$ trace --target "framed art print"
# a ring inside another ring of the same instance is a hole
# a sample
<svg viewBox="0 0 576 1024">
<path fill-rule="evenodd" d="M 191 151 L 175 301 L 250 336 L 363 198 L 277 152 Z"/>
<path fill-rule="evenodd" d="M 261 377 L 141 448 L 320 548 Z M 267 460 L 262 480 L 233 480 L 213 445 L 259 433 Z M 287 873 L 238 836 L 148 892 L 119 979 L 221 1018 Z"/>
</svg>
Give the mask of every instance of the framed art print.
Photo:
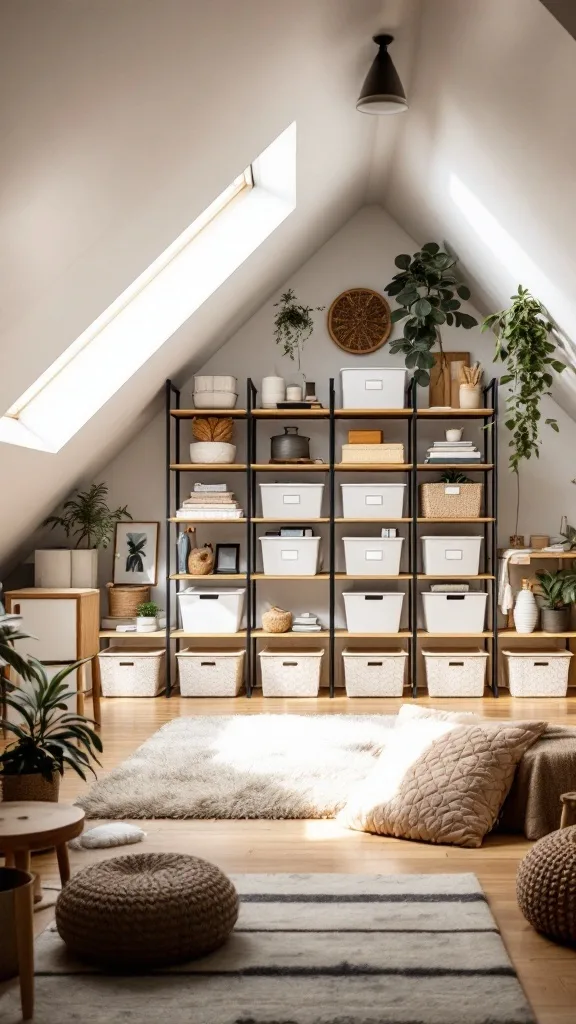
<svg viewBox="0 0 576 1024">
<path fill-rule="evenodd" d="M 153 586 L 157 585 L 157 567 L 159 522 L 121 522 L 116 525 L 114 547 L 114 565 L 113 580 L 114 584 L 149 584 Z"/>
</svg>

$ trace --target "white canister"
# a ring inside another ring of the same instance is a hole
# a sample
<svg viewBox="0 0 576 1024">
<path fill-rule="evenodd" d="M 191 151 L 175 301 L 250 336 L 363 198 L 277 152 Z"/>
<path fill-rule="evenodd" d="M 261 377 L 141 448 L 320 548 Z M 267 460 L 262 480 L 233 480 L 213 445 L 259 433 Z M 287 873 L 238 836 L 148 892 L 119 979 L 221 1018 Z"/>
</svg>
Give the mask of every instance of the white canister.
<svg viewBox="0 0 576 1024">
<path fill-rule="evenodd" d="M 445 431 L 445 437 L 447 442 L 452 443 L 457 443 L 461 441 L 463 433 L 463 428 L 450 428 Z"/>
<path fill-rule="evenodd" d="M 536 601 L 529 584 L 528 580 L 523 580 L 521 590 L 517 597 L 513 612 L 513 615 L 516 632 L 524 634 L 529 634 L 534 631 L 538 618 L 538 607 Z"/>
<path fill-rule="evenodd" d="M 287 387 L 286 392 L 286 397 L 287 401 L 294 402 L 298 402 L 302 401 L 302 388 L 296 385 L 292 385 Z"/>
<path fill-rule="evenodd" d="M 460 408 L 465 409 L 476 409 L 481 407 L 481 398 L 482 390 L 480 386 L 465 384 L 460 384 L 459 393 Z"/>
<path fill-rule="evenodd" d="M 284 400 L 286 392 L 285 382 L 283 378 L 274 376 L 262 378 L 261 398 L 262 404 L 262 408 L 276 408 L 278 402 Z"/>
</svg>

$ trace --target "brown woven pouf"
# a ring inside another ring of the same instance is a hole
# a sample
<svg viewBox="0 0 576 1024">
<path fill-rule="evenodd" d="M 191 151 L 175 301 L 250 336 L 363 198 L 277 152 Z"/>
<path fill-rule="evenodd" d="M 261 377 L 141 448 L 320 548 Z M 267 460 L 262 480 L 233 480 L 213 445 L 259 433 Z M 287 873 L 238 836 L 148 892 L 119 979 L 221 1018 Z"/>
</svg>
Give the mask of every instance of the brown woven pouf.
<svg viewBox="0 0 576 1024">
<path fill-rule="evenodd" d="M 517 897 L 520 908 L 526 918 L 535 929 L 552 939 L 564 943 L 576 943 L 576 825 L 556 831 L 538 841 L 520 865 L 517 876 Z"/>
<path fill-rule="evenodd" d="M 141 969 L 178 963 L 203 955 L 219 947 L 232 931 L 238 915 L 238 896 L 232 883 L 218 867 L 200 858 L 177 854 L 139 854 L 110 859 L 82 870 L 63 889 L 56 903 L 56 921 L 58 933 L 75 956 L 117 968 Z"/>
</svg>

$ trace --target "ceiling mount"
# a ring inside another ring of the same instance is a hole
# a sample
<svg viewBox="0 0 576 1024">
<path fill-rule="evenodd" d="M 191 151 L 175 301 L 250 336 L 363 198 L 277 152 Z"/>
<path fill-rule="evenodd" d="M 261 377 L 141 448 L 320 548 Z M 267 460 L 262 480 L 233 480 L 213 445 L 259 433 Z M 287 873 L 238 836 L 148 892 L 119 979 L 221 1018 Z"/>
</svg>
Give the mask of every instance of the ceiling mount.
<svg viewBox="0 0 576 1024">
<path fill-rule="evenodd" d="M 361 112 L 371 114 L 393 114 L 403 112 L 408 109 L 406 97 L 402 84 L 388 51 L 388 46 L 393 42 L 394 36 L 382 33 L 374 36 L 373 40 L 379 47 L 379 51 L 374 60 L 364 82 L 356 107 Z"/>
</svg>

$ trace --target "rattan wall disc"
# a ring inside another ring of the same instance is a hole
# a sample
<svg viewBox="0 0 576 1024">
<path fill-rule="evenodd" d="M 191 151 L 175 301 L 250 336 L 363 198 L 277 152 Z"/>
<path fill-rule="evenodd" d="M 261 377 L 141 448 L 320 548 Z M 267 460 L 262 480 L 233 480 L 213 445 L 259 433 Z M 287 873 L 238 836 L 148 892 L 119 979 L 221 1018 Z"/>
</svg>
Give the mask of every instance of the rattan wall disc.
<svg viewBox="0 0 576 1024">
<path fill-rule="evenodd" d="M 329 332 L 332 339 L 340 348 L 352 354 L 359 355 L 373 353 L 387 341 L 391 331 L 390 308 L 385 298 L 379 293 L 371 289 L 363 288 L 353 288 L 341 293 L 331 304 L 327 319 Z"/>
</svg>

